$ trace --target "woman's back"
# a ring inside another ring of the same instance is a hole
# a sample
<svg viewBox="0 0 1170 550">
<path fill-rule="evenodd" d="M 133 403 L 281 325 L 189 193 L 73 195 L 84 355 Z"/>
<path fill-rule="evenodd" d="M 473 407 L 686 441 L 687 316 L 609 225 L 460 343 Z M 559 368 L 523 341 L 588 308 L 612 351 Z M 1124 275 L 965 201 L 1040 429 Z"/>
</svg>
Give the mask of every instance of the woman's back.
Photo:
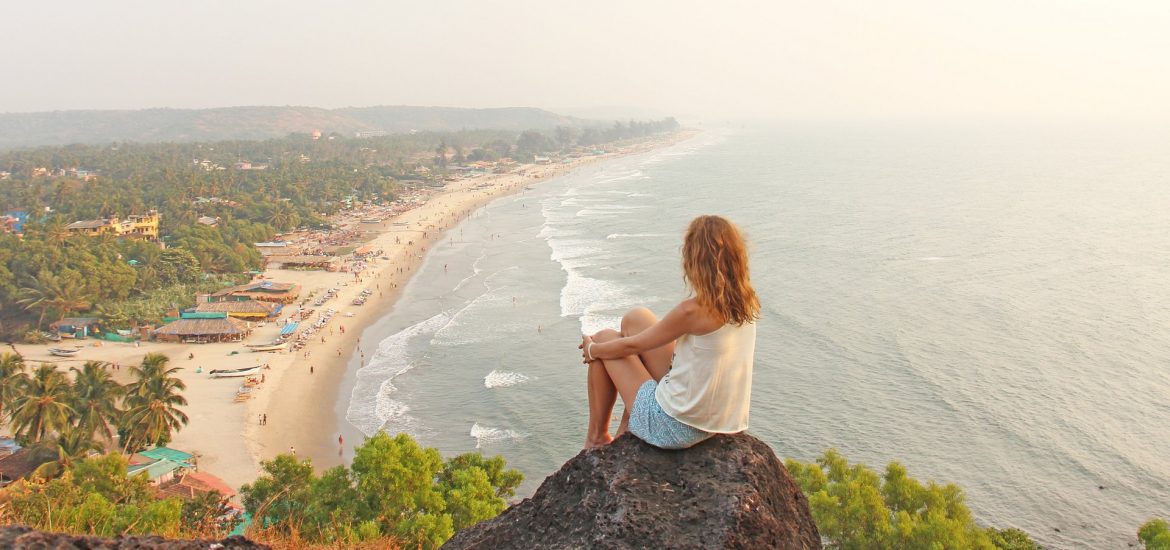
<svg viewBox="0 0 1170 550">
<path fill-rule="evenodd" d="M 755 323 L 747 322 L 741 325 L 727 324 L 710 333 L 699 335 L 686 335 L 678 340 L 671 369 L 662 379 L 656 390 L 655 397 L 662 409 L 677 420 L 694 428 L 713 433 L 735 433 L 747 429 L 756 332 Z"/>
</svg>

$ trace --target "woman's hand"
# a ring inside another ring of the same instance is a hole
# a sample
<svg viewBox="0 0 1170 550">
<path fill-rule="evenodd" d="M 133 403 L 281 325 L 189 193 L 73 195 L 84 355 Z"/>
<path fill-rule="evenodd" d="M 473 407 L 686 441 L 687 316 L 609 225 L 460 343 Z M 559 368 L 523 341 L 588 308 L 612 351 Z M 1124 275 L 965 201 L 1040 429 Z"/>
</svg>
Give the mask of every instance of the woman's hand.
<svg viewBox="0 0 1170 550">
<path fill-rule="evenodd" d="M 590 357 L 589 350 L 590 352 L 590 346 L 594 343 L 590 335 L 582 335 L 582 343 L 578 346 L 582 351 L 583 364 L 588 364 L 593 357 Z"/>
</svg>

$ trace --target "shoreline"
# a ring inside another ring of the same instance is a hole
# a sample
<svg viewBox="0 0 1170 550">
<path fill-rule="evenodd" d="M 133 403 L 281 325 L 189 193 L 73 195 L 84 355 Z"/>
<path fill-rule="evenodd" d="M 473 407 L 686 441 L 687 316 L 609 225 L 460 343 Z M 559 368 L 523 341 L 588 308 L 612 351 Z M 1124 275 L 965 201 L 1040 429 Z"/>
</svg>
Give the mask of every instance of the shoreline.
<svg viewBox="0 0 1170 550">
<path fill-rule="evenodd" d="M 398 225 L 381 233 L 367 244 L 387 250 L 389 261 L 380 260 L 357 287 L 382 288 L 382 295 L 376 295 L 351 318 L 335 317 L 330 325 L 346 326 L 344 336 L 338 332 L 327 338 L 325 349 L 335 351 L 320 359 L 299 357 L 273 380 L 273 390 L 249 402 L 249 418 L 255 419 L 266 409 L 270 415 L 267 426 L 260 426 L 258 421 L 246 425 L 245 438 L 257 463 L 294 448 L 298 456 L 309 457 L 318 471 L 347 463 L 359 441 L 350 441 L 358 429 L 347 429 L 340 406 L 342 383 L 370 358 L 379 342 L 361 342 L 361 338 L 394 307 L 407 284 L 418 271 L 432 245 L 446 237 L 449 230 L 487 204 L 586 165 L 675 145 L 697 135 L 697 131 L 683 130 L 670 135 L 627 146 L 611 153 L 575 159 L 570 163 L 554 165 L 525 165 L 524 173 L 469 180 L 449 186 L 429 199 L 424 205 L 388 220 Z M 394 236 L 405 234 L 423 237 L 406 248 L 399 247 L 390 252 Z M 344 304 L 350 296 L 344 289 L 339 298 Z M 342 444 L 338 436 L 349 436 Z M 405 268 L 401 274 L 395 268 Z"/>
<path fill-rule="evenodd" d="M 321 306 L 306 305 L 320 311 L 337 309 L 330 321 L 299 350 L 262 353 L 249 352 L 245 345 L 272 341 L 295 307 L 291 304 L 277 321 L 261 322 L 244 342 L 195 344 L 151 342 L 129 343 L 89 340 L 74 341 L 82 347 L 76 358 L 51 357 L 47 348 L 61 344 L 11 345 L 31 366 L 45 362 L 68 368 L 93 360 L 109 363 L 113 378 L 121 384 L 131 381 L 128 366 L 138 364 L 147 353 L 165 353 L 187 387 L 182 394 L 189 402 L 183 409 L 190 423 L 175 435 L 169 446 L 195 454 L 198 469 L 219 477 L 236 489 L 260 476 L 260 462 L 295 449 L 297 456 L 310 458 L 317 472 L 344 463 L 361 441 L 350 441 L 352 430 L 341 446 L 338 439 L 345 418 L 339 407 L 341 387 L 352 367 L 355 373 L 373 353 L 378 342 L 360 342 L 361 336 L 386 316 L 425 259 L 427 251 L 455 225 L 488 203 L 583 166 L 670 146 L 694 137 L 699 130 L 685 130 L 620 147 L 604 154 L 578 158 L 563 164 L 523 165 L 516 171 L 450 182 L 416 207 L 383 220 L 364 245 L 383 252 L 360 273 L 277 269 L 267 268 L 262 276 L 268 280 L 299 283 L 302 290 L 298 302 L 336 287 L 338 295 Z M 233 369 L 266 364 L 261 384 L 250 393 L 251 398 L 242 403 L 234 401 L 241 379 L 211 379 L 206 373 L 213 369 Z M 350 305 L 364 288 L 372 292 L 364 306 Z M 358 226 L 360 213 L 348 219 L 358 229 L 369 230 L 369 226 Z M 267 424 L 261 425 L 261 415 L 267 415 Z"/>
</svg>

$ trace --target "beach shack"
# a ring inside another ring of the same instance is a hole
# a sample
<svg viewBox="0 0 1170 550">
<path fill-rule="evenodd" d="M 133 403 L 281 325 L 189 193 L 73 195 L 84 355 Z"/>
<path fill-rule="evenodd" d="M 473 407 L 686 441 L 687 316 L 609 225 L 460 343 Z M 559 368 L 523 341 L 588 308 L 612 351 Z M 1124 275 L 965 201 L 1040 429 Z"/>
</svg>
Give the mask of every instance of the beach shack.
<svg viewBox="0 0 1170 550">
<path fill-rule="evenodd" d="M 177 497 L 185 501 L 191 500 L 203 494 L 217 492 L 223 497 L 232 497 L 236 495 L 236 491 L 221 479 L 211 474 L 204 472 L 187 471 L 179 474 L 173 483 L 160 486 L 157 496 L 161 499 Z"/>
<path fill-rule="evenodd" d="M 57 333 L 63 337 L 85 338 L 95 333 L 100 332 L 99 319 L 95 317 L 68 317 L 60 320 L 49 325 L 50 330 Z"/>
<path fill-rule="evenodd" d="M 132 464 L 127 467 L 127 476 L 132 477 L 141 475 L 145 475 L 150 484 L 157 486 L 168 482 L 174 479 L 178 471 L 186 468 L 184 465 L 170 460 L 164 459 L 142 464 Z"/>
<path fill-rule="evenodd" d="M 299 297 L 300 285 L 295 283 L 282 283 L 266 280 L 261 280 L 242 285 L 231 287 L 215 292 L 208 297 L 208 302 L 237 301 L 254 300 L 287 304 L 294 302 Z"/>
<path fill-rule="evenodd" d="M 194 455 L 164 446 L 159 446 L 152 449 L 140 451 L 135 453 L 135 457 L 140 457 L 146 461 L 169 460 L 190 469 L 194 469 Z"/>
<path fill-rule="evenodd" d="M 262 302 L 254 300 L 245 300 L 243 301 L 233 301 L 200 303 L 193 311 L 200 313 L 226 313 L 229 317 L 252 321 L 259 321 L 278 316 L 283 308 L 283 304 L 268 302 Z"/>
<path fill-rule="evenodd" d="M 195 469 L 192 454 L 166 447 L 156 447 L 152 449 L 137 452 L 132 455 L 127 470 L 128 475 L 133 476 L 143 474 L 147 477 L 151 484 L 158 486 L 168 483 L 183 475 L 188 471 Z"/>
<path fill-rule="evenodd" d="M 297 270 L 317 270 L 336 271 L 337 258 L 333 256 L 321 254 L 320 255 L 308 254 L 275 254 L 265 256 L 265 266 L 273 268 L 279 268 Z"/>
<path fill-rule="evenodd" d="M 231 318 L 224 312 L 182 312 L 179 318 L 153 331 L 152 335 L 159 341 L 170 342 L 204 343 L 217 342 L 236 342 L 242 340 L 252 332 L 248 324 L 235 318 Z"/>
<path fill-rule="evenodd" d="M 4 487 L 16 481 L 27 478 L 41 465 L 50 460 L 38 459 L 30 449 L 26 448 L 21 448 L 10 454 L 0 458 L 0 487 Z"/>
</svg>

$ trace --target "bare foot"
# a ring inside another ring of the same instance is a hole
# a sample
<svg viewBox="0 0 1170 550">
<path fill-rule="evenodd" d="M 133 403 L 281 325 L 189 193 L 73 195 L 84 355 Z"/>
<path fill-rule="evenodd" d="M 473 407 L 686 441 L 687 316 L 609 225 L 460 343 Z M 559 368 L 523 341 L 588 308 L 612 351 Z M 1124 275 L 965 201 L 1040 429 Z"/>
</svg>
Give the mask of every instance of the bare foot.
<svg viewBox="0 0 1170 550">
<path fill-rule="evenodd" d="M 584 449 L 590 449 L 600 447 L 608 444 L 612 442 L 614 438 L 607 433 L 604 436 L 596 438 L 592 437 L 587 438 Z"/>
</svg>

